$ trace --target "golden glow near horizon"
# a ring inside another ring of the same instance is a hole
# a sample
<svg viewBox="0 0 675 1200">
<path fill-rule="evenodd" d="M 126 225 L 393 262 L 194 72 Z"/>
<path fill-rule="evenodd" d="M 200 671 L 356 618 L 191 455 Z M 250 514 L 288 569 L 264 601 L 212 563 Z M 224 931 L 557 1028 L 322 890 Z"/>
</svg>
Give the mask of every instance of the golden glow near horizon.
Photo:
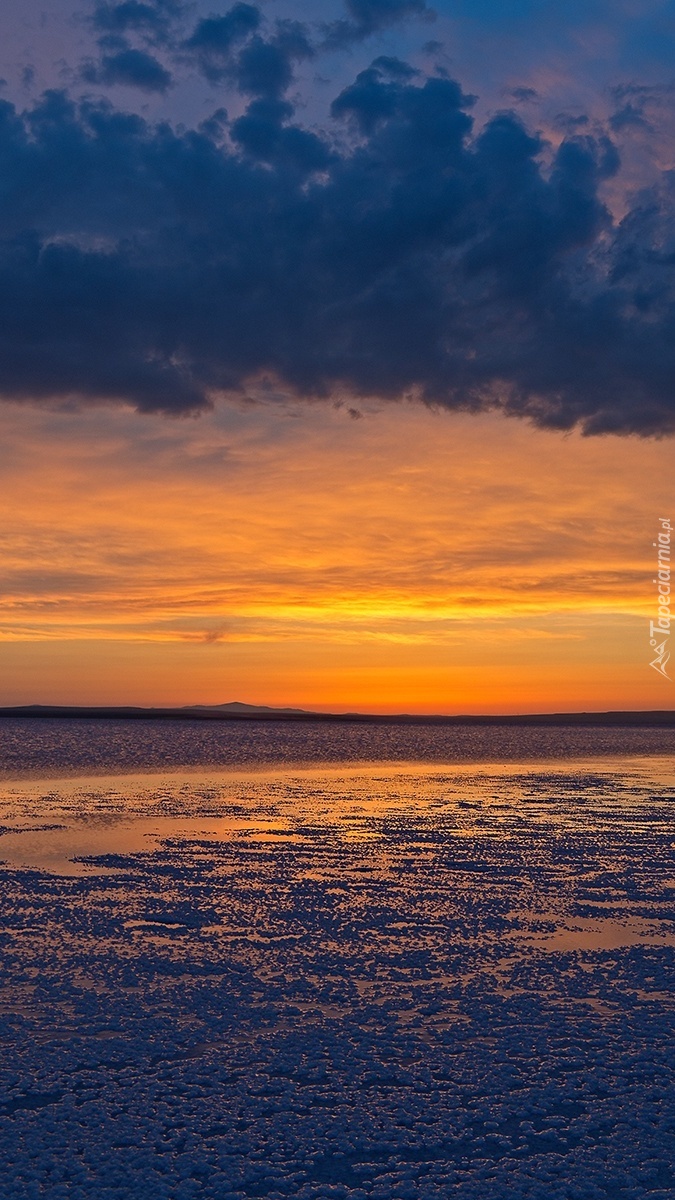
<svg viewBox="0 0 675 1200">
<path fill-rule="evenodd" d="M 673 707 L 674 687 L 648 669 L 647 621 L 653 613 L 651 547 L 665 503 L 673 450 L 669 441 L 582 437 L 542 431 L 496 416 L 461 416 L 410 405 L 373 405 L 356 421 L 344 406 L 226 404 L 199 420 L 172 421 L 111 408 L 69 413 L 6 405 L 0 413 L 5 596 L 0 624 L 0 702 L 183 704 L 230 701 L 378 711 L 495 712 L 579 709 Z"/>
</svg>

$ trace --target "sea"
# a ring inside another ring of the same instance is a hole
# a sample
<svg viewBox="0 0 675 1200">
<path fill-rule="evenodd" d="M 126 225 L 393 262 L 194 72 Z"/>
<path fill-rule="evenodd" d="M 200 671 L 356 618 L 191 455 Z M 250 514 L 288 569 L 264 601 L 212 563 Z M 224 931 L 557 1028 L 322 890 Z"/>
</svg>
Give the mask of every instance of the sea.
<svg viewBox="0 0 675 1200">
<path fill-rule="evenodd" d="M 0 1195 L 3 1200 L 136 1200 L 287 1200 L 673 1200 L 675 1196 L 675 988 L 675 733 L 666 729 L 239 721 L 80 720 L 0 719 Z"/>
</svg>

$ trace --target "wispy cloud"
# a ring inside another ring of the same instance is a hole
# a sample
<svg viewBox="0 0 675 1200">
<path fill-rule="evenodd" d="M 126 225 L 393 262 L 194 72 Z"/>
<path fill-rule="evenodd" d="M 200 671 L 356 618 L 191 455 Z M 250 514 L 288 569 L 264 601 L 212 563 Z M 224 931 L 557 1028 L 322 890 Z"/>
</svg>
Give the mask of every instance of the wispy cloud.
<svg viewBox="0 0 675 1200">
<path fill-rule="evenodd" d="M 4 496 L 22 496 L 22 504 L 6 503 L 2 526 L 3 626 L 5 636 L 97 637 L 211 645 L 307 640 L 328 645 L 367 643 L 453 644 L 490 627 L 551 632 L 551 613 L 570 621 L 636 617 L 648 612 L 651 599 L 645 580 L 645 532 L 652 517 L 651 480 L 667 467 L 668 444 L 591 441 L 535 431 L 491 417 L 454 419 L 406 405 L 354 422 L 345 410 L 315 405 L 296 423 L 273 409 L 225 410 L 198 423 L 161 425 L 117 412 L 89 412 L 71 418 L 9 407 L 2 415 Z M 565 490 L 551 490 L 551 480 L 565 474 Z M 573 452 L 575 472 L 564 466 Z"/>
</svg>

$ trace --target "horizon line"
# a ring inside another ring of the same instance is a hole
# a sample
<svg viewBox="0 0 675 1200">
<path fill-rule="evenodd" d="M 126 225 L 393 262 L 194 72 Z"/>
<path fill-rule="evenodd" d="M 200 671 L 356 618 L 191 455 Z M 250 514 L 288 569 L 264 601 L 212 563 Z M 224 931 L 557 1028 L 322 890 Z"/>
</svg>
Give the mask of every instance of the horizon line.
<svg viewBox="0 0 675 1200">
<path fill-rule="evenodd" d="M 0 706 L 0 717 L 30 719 L 167 719 L 236 721 L 243 720 L 308 722 L 313 720 L 335 722 L 385 723 L 389 722 L 451 724 L 523 724 L 542 723 L 675 725 L 675 709 L 622 709 L 557 711 L 521 713 L 380 713 L 351 710 L 341 712 L 248 704 L 237 701 L 219 705 L 152 706 L 132 705 L 33 704 Z"/>
</svg>

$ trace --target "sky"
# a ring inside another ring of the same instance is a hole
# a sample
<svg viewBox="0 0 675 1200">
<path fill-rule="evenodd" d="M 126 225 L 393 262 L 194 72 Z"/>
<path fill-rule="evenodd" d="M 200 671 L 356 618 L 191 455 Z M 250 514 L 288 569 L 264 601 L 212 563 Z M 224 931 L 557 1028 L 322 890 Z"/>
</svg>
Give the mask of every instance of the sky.
<svg viewBox="0 0 675 1200">
<path fill-rule="evenodd" d="M 673 708 L 673 683 L 650 667 L 649 621 L 657 616 L 654 542 L 673 509 L 675 394 L 673 166 L 675 3 L 427 3 L 423 0 L 272 1 L 262 4 L 181 3 L 177 0 L 4 0 L 0 59 L 0 532 L 3 603 L 0 609 L 0 703 L 183 704 L 241 701 L 343 711 L 477 713 Z"/>
</svg>

